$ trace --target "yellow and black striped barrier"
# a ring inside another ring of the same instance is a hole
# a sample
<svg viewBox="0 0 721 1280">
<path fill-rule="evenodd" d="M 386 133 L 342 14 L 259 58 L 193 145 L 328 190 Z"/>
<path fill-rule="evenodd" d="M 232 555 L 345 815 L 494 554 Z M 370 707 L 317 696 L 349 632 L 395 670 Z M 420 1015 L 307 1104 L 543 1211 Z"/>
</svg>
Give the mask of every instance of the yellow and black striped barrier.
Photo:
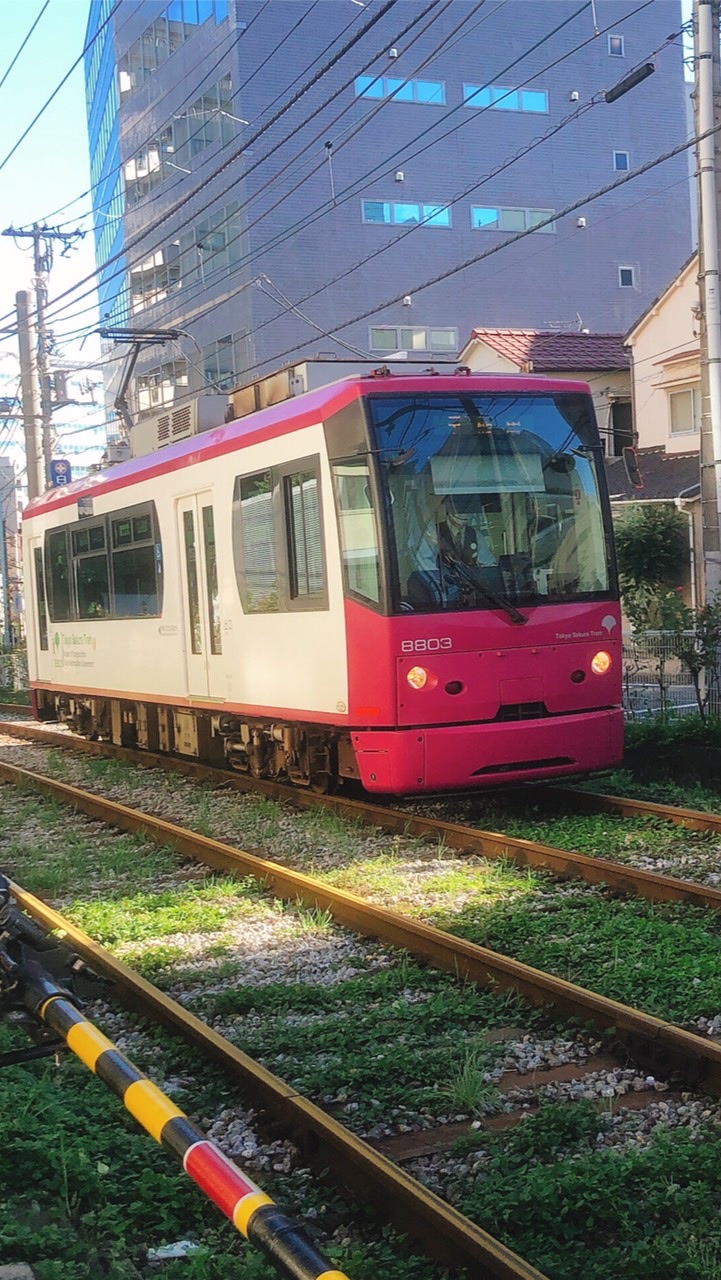
<svg viewBox="0 0 721 1280">
<path fill-rule="evenodd" d="M 179 1159 L 186 1173 L 225 1214 L 240 1233 L 263 1252 L 285 1276 L 293 1280 L 349 1280 L 345 1273 L 331 1267 L 306 1234 L 275 1205 L 271 1198 L 234 1164 L 150 1079 L 138 1070 L 74 1005 L 68 995 L 35 961 L 19 965 L 13 974 L 27 1008 L 65 1041 L 70 1050 L 122 1099 L 125 1106 L 145 1130 Z"/>
</svg>

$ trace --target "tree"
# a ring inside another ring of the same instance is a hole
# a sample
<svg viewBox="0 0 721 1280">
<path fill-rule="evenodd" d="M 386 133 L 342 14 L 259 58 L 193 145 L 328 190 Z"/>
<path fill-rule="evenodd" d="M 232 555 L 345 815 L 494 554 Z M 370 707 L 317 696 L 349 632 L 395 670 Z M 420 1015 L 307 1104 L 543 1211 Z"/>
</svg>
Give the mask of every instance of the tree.
<svg viewBox="0 0 721 1280">
<path fill-rule="evenodd" d="M 675 624 L 672 601 L 668 598 L 689 566 L 688 528 L 686 518 L 671 504 L 638 504 L 614 528 L 620 581 L 625 611 L 635 631 L 646 629 L 664 629 Z"/>
</svg>

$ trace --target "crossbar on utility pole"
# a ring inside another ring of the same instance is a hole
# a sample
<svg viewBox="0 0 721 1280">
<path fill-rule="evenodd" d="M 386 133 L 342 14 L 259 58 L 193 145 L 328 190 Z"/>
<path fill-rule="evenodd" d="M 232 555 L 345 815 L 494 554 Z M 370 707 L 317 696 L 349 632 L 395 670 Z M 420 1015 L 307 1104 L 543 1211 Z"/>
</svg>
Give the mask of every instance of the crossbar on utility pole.
<svg viewBox="0 0 721 1280">
<path fill-rule="evenodd" d="M 52 440 L 51 436 L 53 401 L 48 362 L 49 350 L 49 338 L 46 321 L 47 283 L 52 264 L 53 241 L 60 241 L 67 249 L 74 240 L 83 236 L 84 232 L 79 229 L 69 232 L 35 223 L 31 230 L 19 230 L 13 227 L 3 230 L 0 234 L 15 239 L 30 239 L 33 243 L 35 306 L 37 337 L 33 361 L 39 386 L 39 398 L 44 482 L 39 491 L 51 485 Z"/>
</svg>

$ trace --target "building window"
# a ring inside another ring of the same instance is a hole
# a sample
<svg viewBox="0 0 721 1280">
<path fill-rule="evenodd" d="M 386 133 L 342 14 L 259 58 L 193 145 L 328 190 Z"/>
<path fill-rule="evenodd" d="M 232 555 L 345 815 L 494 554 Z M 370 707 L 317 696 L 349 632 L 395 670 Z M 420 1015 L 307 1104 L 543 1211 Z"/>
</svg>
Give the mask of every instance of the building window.
<svg viewBox="0 0 721 1280">
<path fill-rule="evenodd" d="M 458 333 L 456 327 L 374 326 L 369 329 L 369 345 L 371 350 L 382 351 L 396 351 L 452 353 L 458 349 Z"/>
<path fill-rule="evenodd" d="M 394 77 L 377 77 L 365 75 L 355 78 L 355 95 L 375 99 L 387 98 L 403 102 L 437 105 L 445 105 L 445 83 L 441 81 L 423 80 L 405 80 Z"/>
<path fill-rule="evenodd" d="M 363 222 L 372 224 L 419 225 L 450 227 L 451 223 L 451 212 L 449 207 L 441 204 L 424 204 L 370 200 L 363 200 L 361 204 Z"/>
<path fill-rule="evenodd" d="M 130 271 L 131 310 L 136 313 L 163 300 L 169 295 L 189 283 L 205 285 L 217 272 L 229 273 L 237 268 L 242 257 L 241 232 L 237 201 L 233 201 L 216 211 L 144 260 Z"/>
<path fill-rule="evenodd" d="M 242 353 L 244 344 L 242 334 L 232 334 L 215 340 L 202 348 L 203 362 L 202 366 L 203 376 L 206 384 L 222 391 L 231 390 L 237 386 L 241 373 L 245 366 Z"/>
<path fill-rule="evenodd" d="M 552 217 L 555 211 L 550 209 L 509 208 L 488 207 L 471 207 L 472 225 L 474 229 L 508 232 L 509 233 L 535 229 L 543 233 L 555 233 L 556 229 L 555 223 L 550 222 L 545 225 L 538 225 Z"/>
<path fill-rule="evenodd" d="M 635 268 L 632 266 L 619 266 L 619 286 L 625 288 L 635 288 Z"/>
<path fill-rule="evenodd" d="M 528 113 L 549 113 L 549 96 L 546 91 L 522 89 L 518 90 L 502 86 L 481 86 L 470 84 L 463 84 L 464 105 L 481 109 L 488 108 Z"/>
<path fill-rule="evenodd" d="M 701 400 L 700 389 L 697 385 L 689 387 L 668 393 L 669 409 L 669 435 L 677 435 L 699 432 L 701 423 Z"/>
<path fill-rule="evenodd" d="M 149 25 L 121 58 L 118 65 L 118 80 L 121 99 L 125 99 L 133 90 L 141 86 L 187 39 L 191 38 L 197 29 L 213 16 L 217 24 L 228 18 L 228 0 L 172 0 L 158 17 Z"/>
<path fill-rule="evenodd" d="M 188 107 L 174 118 L 159 136 L 149 142 L 124 165 L 125 186 L 129 204 L 136 204 L 167 179 L 187 170 L 192 160 L 206 148 L 226 146 L 235 137 L 231 77 L 227 75 L 212 85 Z"/>
<path fill-rule="evenodd" d="M 136 390 L 138 413 L 145 414 L 174 404 L 179 392 L 186 392 L 189 384 L 188 365 L 186 359 L 164 363 L 163 365 L 148 369 L 136 379 Z"/>
<path fill-rule="evenodd" d="M 613 158 L 614 170 L 619 171 L 628 171 L 630 167 L 630 159 L 628 151 L 613 151 Z"/>
<path fill-rule="evenodd" d="M 609 34 L 608 39 L 608 52 L 610 56 L 619 57 L 623 57 L 625 53 L 624 37 L 621 35 L 613 35 Z"/>
<path fill-rule="evenodd" d="M 163 300 L 182 285 L 179 240 L 160 249 L 131 269 L 130 276 L 131 298 L 131 306 L 133 314 Z"/>
</svg>

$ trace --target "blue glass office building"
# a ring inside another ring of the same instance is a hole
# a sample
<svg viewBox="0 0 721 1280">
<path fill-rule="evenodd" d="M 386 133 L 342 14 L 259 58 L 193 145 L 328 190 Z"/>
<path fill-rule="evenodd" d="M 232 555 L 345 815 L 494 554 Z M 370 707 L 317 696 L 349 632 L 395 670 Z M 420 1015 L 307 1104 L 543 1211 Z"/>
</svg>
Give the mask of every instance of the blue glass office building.
<svg viewBox="0 0 721 1280">
<path fill-rule="evenodd" d="M 429 362 L 454 357 L 476 325 L 624 332 L 675 273 L 692 248 L 687 154 L 683 154 L 569 215 L 565 206 L 638 168 L 686 139 L 686 99 L 681 38 L 664 43 L 681 26 L 681 0 L 596 0 L 595 11 L 572 0 L 516 0 L 491 6 L 456 0 L 450 6 L 397 3 L 363 35 L 381 4 L 335 0 L 121 0 L 87 56 L 88 114 L 102 306 L 111 323 L 146 329 L 177 327 L 188 336 L 143 351 L 134 385 L 134 411 L 147 414 L 204 388 L 224 388 L 305 355 L 359 352 L 378 359 L 400 351 Z M 656 51 L 656 73 L 610 106 L 601 95 Z M 90 0 L 89 37 L 110 16 L 114 0 Z"/>
</svg>

